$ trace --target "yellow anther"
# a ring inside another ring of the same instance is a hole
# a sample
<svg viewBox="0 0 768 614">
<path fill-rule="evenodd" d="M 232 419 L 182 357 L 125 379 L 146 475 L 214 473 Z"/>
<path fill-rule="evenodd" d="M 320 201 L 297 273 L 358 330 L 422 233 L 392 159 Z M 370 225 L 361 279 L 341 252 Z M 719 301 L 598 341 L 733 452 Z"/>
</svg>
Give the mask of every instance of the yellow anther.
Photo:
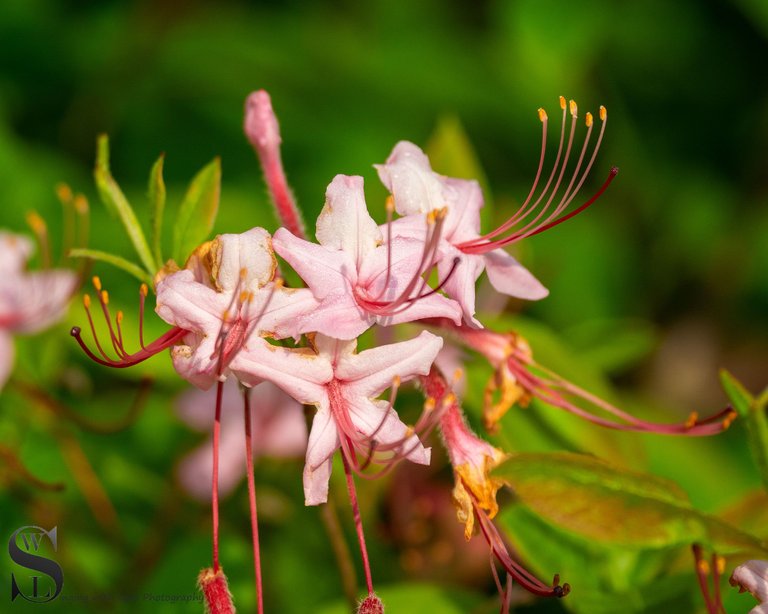
<svg viewBox="0 0 768 614">
<path fill-rule="evenodd" d="M 578 111 L 578 106 L 574 100 L 570 100 L 569 103 L 569 111 L 572 117 L 576 119 Z"/>
<path fill-rule="evenodd" d="M 464 374 L 463 370 L 460 368 L 456 368 L 456 369 L 453 374 L 452 378 L 454 382 L 457 382 L 463 378 Z"/>
<path fill-rule="evenodd" d="M 426 412 L 430 412 L 434 410 L 436 405 L 436 401 L 435 398 L 431 397 L 427 397 L 424 404 L 424 411 Z"/>
<path fill-rule="evenodd" d="M 448 393 L 443 399 L 442 403 L 443 407 L 447 407 L 455 403 L 457 399 L 455 394 L 453 393 Z"/>
<path fill-rule="evenodd" d="M 118 324 L 122 323 L 124 315 L 123 314 L 122 310 L 119 310 L 116 315 L 116 319 Z"/>
<path fill-rule="evenodd" d="M 284 279 L 280 277 L 276 277 L 274 281 L 274 287 L 276 290 L 282 288 L 284 284 Z"/>
<path fill-rule="evenodd" d="M 146 283 L 142 283 L 140 287 L 140 294 L 145 298 L 148 294 L 148 287 Z"/>
<path fill-rule="evenodd" d="M 707 575 L 710 573 L 710 568 L 709 563 L 705 560 L 699 560 L 697 563 L 697 568 L 700 574 Z"/>
<path fill-rule="evenodd" d="M 538 115 L 541 122 L 543 122 L 547 121 L 548 117 L 546 112 L 543 108 L 539 108 L 538 111 Z"/>
<path fill-rule="evenodd" d="M 426 217 L 427 224 L 429 225 L 433 225 L 435 223 L 436 211 L 438 211 L 434 209 L 429 211 Z"/>
<path fill-rule="evenodd" d="M 585 122 L 587 127 L 591 127 L 593 124 L 593 117 L 591 113 L 587 112 L 585 116 Z"/>
<path fill-rule="evenodd" d="M 61 183 L 56 186 L 56 194 L 60 201 L 64 204 L 69 204 L 73 198 L 73 194 L 70 186 L 65 183 Z"/>
<path fill-rule="evenodd" d="M 445 206 L 437 210 L 437 214 L 436 214 L 438 219 L 443 219 L 447 216 L 448 210 L 448 206 Z"/>
<path fill-rule="evenodd" d="M 84 195 L 78 194 L 74 200 L 74 207 L 78 214 L 83 215 L 87 214 L 89 209 L 88 201 Z"/>
<path fill-rule="evenodd" d="M 97 291 L 101 291 L 102 289 L 102 285 L 99 277 L 97 276 L 93 276 L 92 281 L 92 282 L 94 286 Z"/>
<path fill-rule="evenodd" d="M 605 120 L 607 116 L 607 112 L 606 107 L 605 107 L 601 105 L 599 108 L 599 116 L 601 121 L 605 121 Z"/>
<path fill-rule="evenodd" d="M 414 433 L 415 432 L 413 427 L 410 425 L 408 425 L 406 431 L 405 438 L 407 438 L 411 437 Z"/>
<path fill-rule="evenodd" d="M 388 195 L 385 201 L 385 208 L 388 213 L 393 213 L 395 209 L 395 205 L 393 195 Z"/>
<path fill-rule="evenodd" d="M 226 322 L 228 321 L 230 317 L 230 313 L 228 309 L 226 309 L 222 314 L 222 319 L 225 323 Z"/>
<path fill-rule="evenodd" d="M 106 305 L 109 303 L 109 295 L 107 291 L 102 289 L 101 294 L 101 299 L 103 304 Z"/>
<path fill-rule="evenodd" d="M 244 268 L 241 268 L 239 273 L 240 275 L 240 279 L 244 281 L 246 279 L 247 275 L 247 268 L 243 267 Z"/>
<path fill-rule="evenodd" d="M 246 302 L 248 300 L 248 296 L 249 292 L 246 290 L 242 290 L 239 296 L 239 302 L 242 303 Z"/>
<path fill-rule="evenodd" d="M 39 235 L 47 233 L 47 228 L 45 223 L 43 219 L 34 211 L 29 211 L 26 215 L 26 219 L 28 224 L 35 233 Z"/>
<path fill-rule="evenodd" d="M 715 559 L 716 570 L 718 575 L 722 575 L 725 572 L 726 562 L 724 557 L 716 554 Z"/>
<path fill-rule="evenodd" d="M 738 414 L 734 411 L 731 411 L 726 417 L 723 421 L 723 430 L 725 430 L 729 428 L 732 423 L 737 417 Z"/>
<path fill-rule="evenodd" d="M 565 97 L 561 96 L 560 95 L 559 100 L 561 110 L 565 110 L 566 106 L 566 101 Z"/>
<path fill-rule="evenodd" d="M 247 300 L 249 303 L 253 302 L 254 298 L 254 294 L 251 290 L 250 292 L 249 290 Z"/>
<path fill-rule="evenodd" d="M 399 375 L 395 375 L 392 379 L 392 382 L 391 386 L 394 387 L 399 387 L 401 383 L 401 379 Z"/>
<path fill-rule="evenodd" d="M 86 294 L 84 295 L 83 296 L 83 304 L 86 310 L 90 308 L 91 300 L 90 295 Z"/>
<path fill-rule="evenodd" d="M 692 412 L 691 412 L 686 421 L 684 425 L 686 429 L 690 429 L 694 427 L 695 426 L 699 416 L 698 417 L 698 412 L 694 411 Z"/>
</svg>

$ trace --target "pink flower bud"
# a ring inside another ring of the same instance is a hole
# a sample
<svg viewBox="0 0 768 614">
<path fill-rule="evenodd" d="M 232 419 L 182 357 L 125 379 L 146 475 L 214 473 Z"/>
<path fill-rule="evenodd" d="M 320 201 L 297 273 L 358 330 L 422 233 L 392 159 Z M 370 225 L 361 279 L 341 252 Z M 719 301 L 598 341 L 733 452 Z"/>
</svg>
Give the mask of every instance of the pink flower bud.
<svg viewBox="0 0 768 614">
<path fill-rule="evenodd" d="M 263 90 L 259 90 L 250 94 L 246 101 L 245 109 L 244 132 L 252 145 L 262 156 L 266 151 L 276 152 L 281 142 L 278 121 L 273 111 L 269 94 Z"/>
<path fill-rule="evenodd" d="M 357 611 L 357 614 L 384 614 L 384 606 L 382 601 L 374 594 L 369 594 L 360 604 Z"/>
<path fill-rule="evenodd" d="M 207 614 L 234 614 L 235 610 L 229 590 L 226 578 L 221 568 L 217 570 L 210 568 L 204 568 L 198 576 L 198 585 L 204 596 Z"/>
</svg>

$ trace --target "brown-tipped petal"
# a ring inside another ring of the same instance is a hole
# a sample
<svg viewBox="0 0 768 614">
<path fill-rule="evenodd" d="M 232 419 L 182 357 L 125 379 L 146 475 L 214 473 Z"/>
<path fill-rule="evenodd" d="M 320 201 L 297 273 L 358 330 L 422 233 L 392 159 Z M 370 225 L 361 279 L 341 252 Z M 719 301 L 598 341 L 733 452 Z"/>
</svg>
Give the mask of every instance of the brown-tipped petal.
<svg viewBox="0 0 768 614">
<path fill-rule="evenodd" d="M 210 568 L 205 568 L 200 573 L 198 577 L 198 585 L 203 594 L 207 614 L 235 614 L 235 608 L 232 599 L 231 593 L 229 592 L 227 580 L 221 568 L 217 570 Z"/>
</svg>

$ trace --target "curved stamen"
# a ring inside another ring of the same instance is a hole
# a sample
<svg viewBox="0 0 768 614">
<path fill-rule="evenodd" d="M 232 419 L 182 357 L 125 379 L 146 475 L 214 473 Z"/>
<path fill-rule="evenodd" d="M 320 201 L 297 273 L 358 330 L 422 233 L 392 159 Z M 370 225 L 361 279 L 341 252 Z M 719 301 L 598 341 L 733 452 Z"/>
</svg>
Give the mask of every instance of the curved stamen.
<svg viewBox="0 0 768 614">
<path fill-rule="evenodd" d="M 601 195 L 616 175 L 617 169 L 612 169 L 608 179 L 592 198 L 576 210 L 566 215 L 562 215 L 578 193 L 591 170 L 602 141 L 606 125 L 607 113 L 602 105 L 599 112 L 601 127 L 597 140 L 585 169 L 581 172 L 588 148 L 594 123 L 591 113 L 586 114 L 587 131 L 581 151 L 567 187 L 554 209 L 549 211 L 562 182 L 571 152 L 577 116 L 577 107 L 575 101 L 570 101 L 569 108 L 572 119 L 562 164 L 560 162 L 565 126 L 565 109 L 564 100 L 561 96 L 561 105 L 564 114 L 560 145 L 557 156 L 548 181 L 538 199 L 529 207 L 532 191 L 515 214 L 495 230 L 480 237 L 457 245 L 461 251 L 471 254 L 482 254 L 534 235 L 553 227 L 586 209 L 590 205 Z M 538 213 L 521 228 L 505 238 L 497 238 L 520 224 L 538 208 Z M 549 191 L 551 182 L 557 173 L 557 179 L 543 207 L 539 208 L 540 203 Z M 546 123 L 546 114 L 540 111 L 541 122 Z M 534 188 L 538 180 L 540 171 L 539 167 L 534 184 Z"/>
<path fill-rule="evenodd" d="M 124 368 L 133 366 L 142 362 L 162 351 L 181 341 L 188 332 L 178 327 L 174 327 L 144 348 L 136 353 L 127 355 L 119 361 L 101 359 L 92 352 L 82 338 L 80 327 L 75 326 L 71 329 L 70 333 L 76 340 L 88 357 L 95 362 L 102 365 L 115 368 Z"/>
</svg>

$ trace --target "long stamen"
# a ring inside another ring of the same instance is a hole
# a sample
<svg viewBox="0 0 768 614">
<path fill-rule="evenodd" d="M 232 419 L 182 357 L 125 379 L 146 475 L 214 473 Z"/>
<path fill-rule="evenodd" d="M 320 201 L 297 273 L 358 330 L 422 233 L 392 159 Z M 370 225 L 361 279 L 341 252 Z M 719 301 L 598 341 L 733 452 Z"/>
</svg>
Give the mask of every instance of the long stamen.
<svg viewBox="0 0 768 614">
<path fill-rule="evenodd" d="M 182 340 L 188 331 L 177 327 L 173 327 L 148 345 L 144 345 L 143 334 L 144 302 L 147 292 L 146 286 L 142 284 L 140 291 L 140 309 L 139 332 L 141 349 L 132 354 L 127 352 L 124 345 L 122 329 L 123 312 L 118 310 L 114 328 L 108 307 L 109 297 L 107 291 L 103 289 L 99 278 L 94 276 L 93 281 L 108 329 L 112 346 L 117 356 L 117 360 L 110 358 L 101 345 L 90 309 L 91 299 L 88 294 L 83 296 L 83 304 L 97 351 L 102 356 L 97 356 L 87 345 L 83 339 L 80 327 L 74 326 L 70 332 L 82 349 L 90 359 L 102 365 L 117 368 L 124 368 L 138 364 Z"/>
<path fill-rule="evenodd" d="M 392 244 L 392 221 L 394 212 L 395 210 L 394 199 L 391 195 L 387 197 L 385 205 L 387 219 L 386 223 L 387 227 L 387 264 L 385 280 L 380 292 L 377 295 L 374 300 L 379 300 L 387 290 L 391 276 Z"/>
<path fill-rule="evenodd" d="M 62 206 L 64 226 L 62 245 L 62 253 L 66 256 L 74 245 L 75 239 L 75 223 L 74 196 L 71 189 L 67 184 L 61 183 L 56 186 L 56 195 Z"/>
<path fill-rule="evenodd" d="M 601 127 L 597 140 L 585 169 L 581 173 L 581 168 L 586 156 L 594 123 L 591 113 L 586 113 L 586 122 L 587 130 L 583 145 L 568 185 L 558 203 L 550 213 L 550 207 L 561 185 L 571 152 L 578 110 L 575 102 L 570 100 L 569 109 L 572 118 L 568 140 L 562 162 L 560 163 L 565 126 L 565 103 L 561 96 L 561 108 L 563 108 L 564 117 L 557 157 L 548 181 L 538 199 L 529 207 L 530 198 L 538 181 L 541 167 L 537 172 L 532 191 L 515 214 L 495 230 L 485 235 L 458 245 L 459 249 L 470 254 L 481 254 L 521 240 L 553 227 L 581 212 L 593 203 L 606 189 L 617 173 L 617 169 L 612 169 L 608 179 L 593 197 L 576 210 L 566 215 L 562 215 L 578 193 L 591 170 L 602 141 L 608 113 L 602 105 L 599 112 Z M 538 213 L 520 229 L 505 238 L 497 238 L 521 223 L 538 208 Z M 547 193 L 556 174 L 557 179 L 543 207 L 539 208 L 539 204 Z M 540 110 L 540 118 L 545 125 L 547 115 Z"/>
<path fill-rule="evenodd" d="M 49 269 L 51 266 L 51 255 L 50 242 L 48 234 L 47 225 L 40 215 L 33 211 L 29 211 L 26 216 L 27 222 L 34 234 L 40 251 L 41 265 L 43 269 Z"/>
<path fill-rule="evenodd" d="M 693 544 L 692 549 L 695 559 L 696 573 L 700 589 L 707 608 L 708 614 L 719 614 L 719 609 L 716 602 L 712 598 L 710 594 L 707 580 L 710 570 L 709 563 L 703 558 L 702 547 L 698 544 Z"/>
<path fill-rule="evenodd" d="M 252 423 L 250 403 L 250 390 L 243 388 L 244 407 L 246 468 L 248 487 L 250 515 L 253 547 L 254 567 L 259 614 L 263 614 L 263 590 L 260 553 L 256 496 L 253 463 L 252 434 Z"/>
</svg>

